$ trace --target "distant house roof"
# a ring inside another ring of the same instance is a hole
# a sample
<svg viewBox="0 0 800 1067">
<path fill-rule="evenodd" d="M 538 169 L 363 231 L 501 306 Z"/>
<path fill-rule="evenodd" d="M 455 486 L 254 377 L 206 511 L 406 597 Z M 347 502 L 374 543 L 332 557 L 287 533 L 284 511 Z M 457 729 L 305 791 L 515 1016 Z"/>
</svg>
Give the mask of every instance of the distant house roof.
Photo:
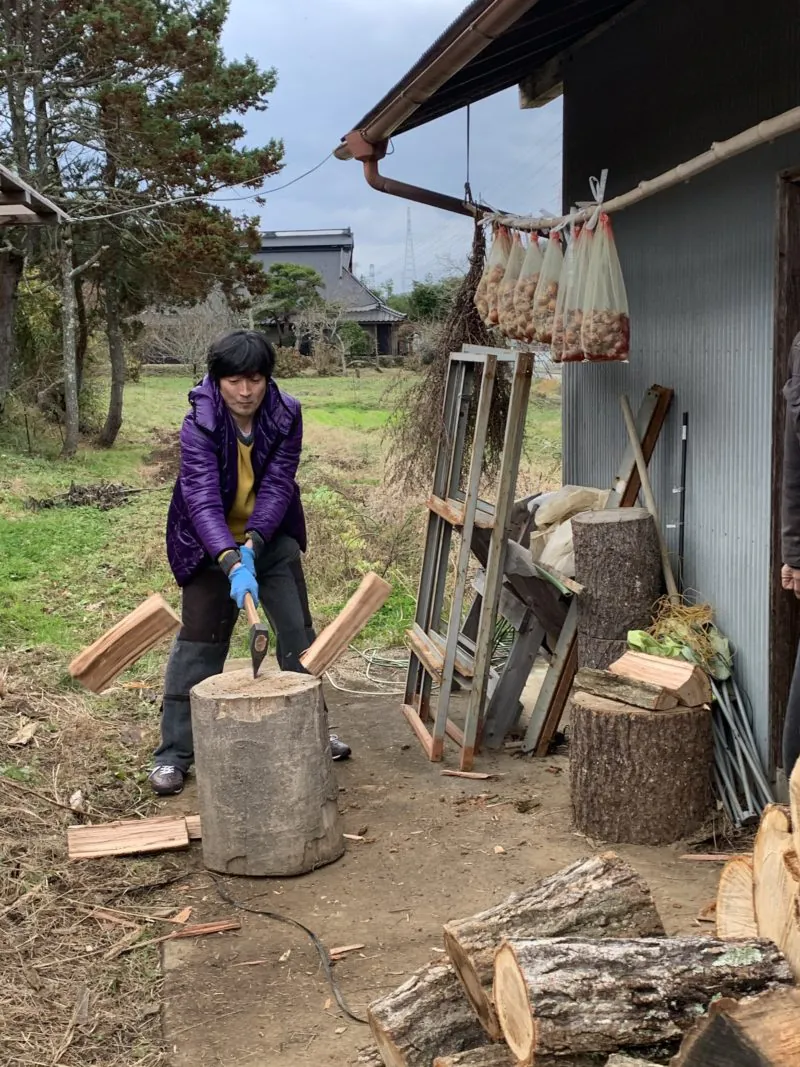
<svg viewBox="0 0 800 1067">
<path fill-rule="evenodd" d="M 287 262 L 312 267 L 322 276 L 324 283 L 323 295 L 326 300 L 343 305 L 347 310 L 346 317 L 360 323 L 386 323 L 403 321 L 407 316 L 389 307 L 375 294 L 370 291 L 353 273 L 354 240 L 352 229 L 284 231 L 269 231 L 262 233 L 261 248 L 255 256 L 267 270 L 274 263 Z"/>
</svg>

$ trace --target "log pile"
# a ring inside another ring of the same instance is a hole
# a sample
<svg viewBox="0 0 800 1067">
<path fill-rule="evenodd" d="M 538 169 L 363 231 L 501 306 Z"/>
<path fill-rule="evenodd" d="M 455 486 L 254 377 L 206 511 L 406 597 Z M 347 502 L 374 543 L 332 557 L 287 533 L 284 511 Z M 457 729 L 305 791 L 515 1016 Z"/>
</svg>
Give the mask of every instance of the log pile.
<svg viewBox="0 0 800 1067">
<path fill-rule="evenodd" d="M 785 1067 L 800 1060 L 779 1058 L 782 1049 L 800 1050 L 800 1011 L 792 1016 L 788 1006 L 796 1005 L 792 968 L 774 941 L 751 933 L 734 943 L 722 937 L 666 937 L 649 890 L 631 867 L 612 852 L 579 861 L 483 913 L 444 925 L 444 940 L 449 959 L 427 964 L 398 989 L 370 1004 L 368 1016 L 377 1049 L 363 1053 L 360 1062 L 395 1067 L 616 1067 L 648 1067 L 677 1053 L 685 1034 L 695 1048 L 679 1066 Z M 737 1050 L 757 1041 L 772 1003 L 783 1027 L 781 1039 L 752 1046 L 764 1053 L 763 1059 L 736 1058 Z M 724 1030 L 731 1052 L 730 1060 L 704 1059 L 708 1042 L 713 1035 Z M 711 1003 L 718 1003 L 713 1017 L 708 1015 Z"/>
<path fill-rule="evenodd" d="M 728 861 L 721 872 L 716 904 L 716 929 L 718 938 L 737 939 L 757 936 L 772 941 L 783 953 L 796 978 L 800 980 L 800 806 L 800 764 L 792 775 L 791 808 L 771 804 L 764 810 L 756 836 L 752 857 L 738 856 Z"/>
<path fill-rule="evenodd" d="M 687 662 L 627 652 L 605 670 L 583 669 L 577 674 L 571 697 L 571 797 L 574 826 L 593 840 L 614 843 L 658 845 L 672 843 L 693 834 L 702 825 L 710 809 L 712 796 L 713 738 L 710 684 L 702 669 Z"/>
</svg>

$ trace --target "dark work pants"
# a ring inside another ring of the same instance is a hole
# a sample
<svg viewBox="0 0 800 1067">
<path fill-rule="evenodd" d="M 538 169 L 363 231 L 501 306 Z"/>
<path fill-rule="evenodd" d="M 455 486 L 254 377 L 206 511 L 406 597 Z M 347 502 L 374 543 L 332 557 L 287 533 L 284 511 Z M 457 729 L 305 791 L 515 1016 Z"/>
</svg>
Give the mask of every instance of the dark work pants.
<svg viewBox="0 0 800 1067">
<path fill-rule="evenodd" d="M 800 648 L 799 646 L 786 710 L 783 737 L 783 767 L 787 780 L 791 777 L 791 773 L 800 754 Z"/>
<path fill-rule="evenodd" d="M 192 688 L 208 677 L 222 672 L 239 611 L 230 595 L 230 582 L 218 565 L 212 564 L 200 571 L 182 591 L 182 626 L 171 650 L 166 669 L 161 724 L 161 743 L 154 755 L 155 766 L 174 766 L 187 773 L 193 759 L 193 743 L 189 695 Z M 299 658 L 315 639 L 299 546 L 293 538 L 282 535 L 267 543 L 257 558 L 256 567 L 260 603 L 276 636 L 276 658 L 282 670 L 305 673 Z"/>
</svg>

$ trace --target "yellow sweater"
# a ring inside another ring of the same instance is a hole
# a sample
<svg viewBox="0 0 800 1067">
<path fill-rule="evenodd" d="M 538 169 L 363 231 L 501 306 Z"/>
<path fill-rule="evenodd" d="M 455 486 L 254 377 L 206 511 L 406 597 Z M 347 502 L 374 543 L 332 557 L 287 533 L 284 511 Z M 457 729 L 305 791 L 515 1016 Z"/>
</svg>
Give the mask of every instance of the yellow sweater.
<svg viewBox="0 0 800 1067">
<path fill-rule="evenodd" d="M 253 512 L 255 504 L 255 481 L 252 463 L 252 439 L 246 444 L 239 436 L 237 440 L 238 450 L 238 475 L 236 497 L 227 518 L 229 528 L 238 543 L 242 544 L 246 539 L 246 529 Z"/>
</svg>

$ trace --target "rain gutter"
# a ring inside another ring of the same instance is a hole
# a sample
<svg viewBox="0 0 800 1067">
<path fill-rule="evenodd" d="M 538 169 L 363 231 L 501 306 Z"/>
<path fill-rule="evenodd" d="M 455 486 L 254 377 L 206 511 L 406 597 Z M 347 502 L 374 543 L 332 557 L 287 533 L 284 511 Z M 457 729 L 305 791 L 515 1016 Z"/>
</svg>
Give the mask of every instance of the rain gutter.
<svg viewBox="0 0 800 1067">
<path fill-rule="evenodd" d="M 389 139 L 403 122 L 449 80 L 536 4 L 537 0 L 475 0 L 391 92 L 362 121 L 357 128 L 345 135 L 333 153 L 341 160 L 355 159 L 363 163 L 366 182 L 377 191 L 473 218 L 489 213 L 489 208 L 434 191 L 386 177 L 380 173 L 378 163 L 385 157 Z"/>
</svg>

